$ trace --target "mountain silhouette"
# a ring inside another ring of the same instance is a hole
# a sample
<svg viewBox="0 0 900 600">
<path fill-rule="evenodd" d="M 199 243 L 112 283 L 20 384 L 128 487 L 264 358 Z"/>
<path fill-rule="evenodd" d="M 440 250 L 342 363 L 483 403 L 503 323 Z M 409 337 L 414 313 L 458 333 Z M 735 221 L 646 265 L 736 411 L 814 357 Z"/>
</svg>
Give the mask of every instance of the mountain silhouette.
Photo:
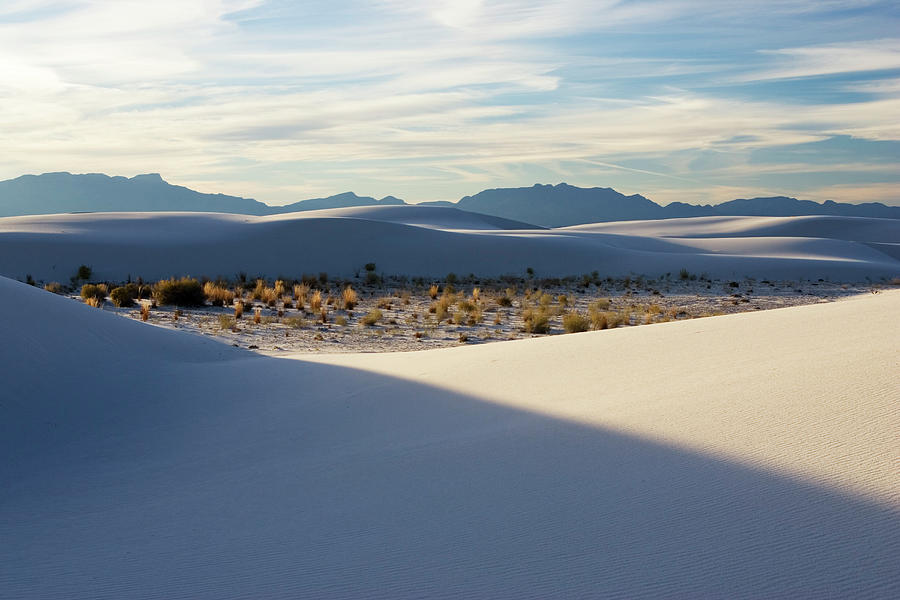
<svg viewBox="0 0 900 600">
<path fill-rule="evenodd" d="M 445 206 L 546 227 L 557 227 L 597 222 L 707 216 L 780 216 L 825 215 L 900 218 L 900 208 L 879 203 L 848 204 L 829 201 L 820 203 L 783 196 L 734 200 L 715 205 L 695 205 L 677 202 L 662 206 L 641 195 L 624 195 L 611 188 L 583 188 L 562 183 L 555 185 L 537 184 L 531 187 L 490 189 L 461 199 L 456 203 L 442 201 L 422 203 L 418 206 Z M 135 212 L 174 211 L 230 213 L 254 215 L 266 215 L 322 209 L 364 206 L 395 206 L 408 204 L 403 200 L 390 195 L 379 199 L 347 192 L 327 197 L 304 200 L 283 206 L 271 206 L 252 199 L 220 194 L 207 194 L 167 183 L 158 173 L 139 175 L 130 178 L 100 174 L 75 175 L 59 172 L 40 175 L 27 175 L 0 182 L 0 217 L 71 212 Z"/>
</svg>

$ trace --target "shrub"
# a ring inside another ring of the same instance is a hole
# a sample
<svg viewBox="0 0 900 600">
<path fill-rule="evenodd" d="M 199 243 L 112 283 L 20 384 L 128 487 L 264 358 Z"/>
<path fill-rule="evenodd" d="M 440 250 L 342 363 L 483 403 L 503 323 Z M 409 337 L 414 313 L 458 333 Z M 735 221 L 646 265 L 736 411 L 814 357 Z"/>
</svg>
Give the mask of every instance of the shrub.
<svg viewBox="0 0 900 600">
<path fill-rule="evenodd" d="M 352 310 L 358 303 L 358 296 L 357 291 L 353 290 L 351 286 L 347 286 L 342 292 L 341 297 L 342 297 L 343 305 L 346 310 Z"/>
<path fill-rule="evenodd" d="M 361 324 L 368 326 L 373 326 L 380 321 L 383 317 L 382 311 L 376 308 L 372 310 L 360 319 Z"/>
<path fill-rule="evenodd" d="M 435 284 L 432 284 L 429 289 L 428 293 L 431 299 L 433 300 L 437 298 L 439 291 L 439 286 Z"/>
<path fill-rule="evenodd" d="M 237 320 L 241 319 L 244 311 L 244 304 L 242 300 L 239 300 L 234 307 L 234 318 Z"/>
<path fill-rule="evenodd" d="M 142 303 L 141 308 L 141 320 L 144 322 L 148 321 L 150 314 L 150 307 L 149 303 Z"/>
<path fill-rule="evenodd" d="M 392 299 L 389 297 L 380 298 L 377 302 L 377 308 L 381 309 L 390 310 L 392 307 Z"/>
<path fill-rule="evenodd" d="M 305 283 L 293 285 L 293 294 L 297 309 L 302 310 L 308 301 L 308 296 L 310 289 L 309 285 Z"/>
<path fill-rule="evenodd" d="M 83 284 L 81 291 L 81 296 L 86 302 L 90 299 L 94 299 L 98 300 L 102 303 L 108 293 L 105 285 Z"/>
<path fill-rule="evenodd" d="M 524 330 L 529 333 L 547 334 L 550 329 L 549 316 L 544 310 L 538 309 L 526 309 L 523 314 L 523 318 L 525 325 Z"/>
<path fill-rule="evenodd" d="M 478 303 L 480 299 L 481 295 L 481 290 L 479 287 L 475 287 L 472 292 L 472 300 L 474 303 Z"/>
<path fill-rule="evenodd" d="M 126 287 L 118 287 L 113 289 L 110 293 L 110 298 L 114 305 L 119 308 L 132 306 L 137 295 L 137 286 L 130 290 Z M 133 286 L 135 284 L 128 284 Z"/>
<path fill-rule="evenodd" d="M 280 299 L 284 296 L 285 292 L 285 285 L 284 281 L 279 279 L 275 283 L 274 290 L 276 297 Z"/>
<path fill-rule="evenodd" d="M 376 269 L 376 265 L 374 262 L 370 262 L 365 265 L 365 270 L 368 272 L 374 272 Z"/>
<path fill-rule="evenodd" d="M 590 316 L 592 329 L 597 330 L 604 330 L 609 327 L 609 323 L 608 318 L 606 313 L 602 312 L 591 312 Z"/>
<path fill-rule="evenodd" d="M 340 326 L 345 326 L 348 324 L 348 320 L 346 316 L 340 315 L 335 319 L 335 323 Z"/>
<path fill-rule="evenodd" d="M 152 291 L 153 299 L 160 305 L 203 306 L 205 299 L 202 286 L 196 279 L 188 277 L 183 277 L 179 279 L 172 278 L 168 280 L 161 280 L 154 285 Z"/>
<path fill-rule="evenodd" d="M 44 285 L 44 290 L 53 293 L 58 294 L 62 294 L 64 290 L 61 284 L 57 282 L 51 282 Z"/>
<path fill-rule="evenodd" d="M 563 315 L 563 327 L 567 333 L 575 333 L 587 331 L 589 327 L 589 320 L 583 315 L 576 312 L 571 312 Z"/>
<path fill-rule="evenodd" d="M 85 265 L 80 265 L 75 275 L 75 279 L 80 280 L 89 280 L 92 276 L 92 270 L 89 266 Z"/>
<path fill-rule="evenodd" d="M 254 319 L 253 317 L 254 324 L 260 324 L 262 319 L 261 316 L 261 308 L 257 307 L 254 307 Z"/>
<path fill-rule="evenodd" d="M 509 295 L 500 295 L 495 298 L 497 305 L 503 307 L 511 307 L 513 303 L 512 299 Z"/>
<path fill-rule="evenodd" d="M 235 325 L 235 318 L 232 316 L 224 314 L 219 314 L 218 319 L 220 328 L 224 330 L 228 330 L 232 329 Z"/>
</svg>

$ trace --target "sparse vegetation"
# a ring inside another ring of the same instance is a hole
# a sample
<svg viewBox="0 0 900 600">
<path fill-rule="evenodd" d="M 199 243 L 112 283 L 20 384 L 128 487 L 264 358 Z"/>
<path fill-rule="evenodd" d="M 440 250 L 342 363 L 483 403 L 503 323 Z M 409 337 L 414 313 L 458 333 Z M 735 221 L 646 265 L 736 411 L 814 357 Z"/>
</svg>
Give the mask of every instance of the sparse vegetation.
<svg viewBox="0 0 900 600">
<path fill-rule="evenodd" d="M 563 324 L 564 330 L 568 333 L 575 333 L 587 331 L 589 328 L 590 323 L 587 317 L 577 312 L 569 312 L 563 316 Z"/>
<path fill-rule="evenodd" d="M 161 280 L 154 285 L 152 291 L 153 299 L 160 305 L 203 306 L 205 299 L 202 286 L 196 279 L 188 277 L 183 277 L 179 279 L 172 278 L 167 280 Z"/>
<path fill-rule="evenodd" d="M 357 292 L 348 285 L 342 292 L 342 298 L 344 309 L 348 310 L 352 310 L 357 305 L 359 300 Z"/>
<path fill-rule="evenodd" d="M 90 304 L 93 306 L 98 306 L 104 302 L 108 292 L 106 285 L 102 284 L 97 285 L 91 284 L 84 284 L 81 289 L 80 296 L 87 304 L 89 300 L 99 301 L 95 304 Z"/>
<path fill-rule="evenodd" d="M 49 292 L 56 294 L 60 294 L 64 293 L 63 287 L 60 283 L 56 282 L 49 282 L 43 286 L 43 289 Z"/>
<path fill-rule="evenodd" d="M 361 324 L 368 327 L 373 326 L 383 319 L 383 314 L 381 310 L 375 308 L 370 311 L 364 316 L 360 320 Z"/>
<path fill-rule="evenodd" d="M 546 311 L 541 308 L 528 308 L 523 313 L 524 331 L 528 333 L 547 334 L 550 330 L 550 318 Z"/>
</svg>

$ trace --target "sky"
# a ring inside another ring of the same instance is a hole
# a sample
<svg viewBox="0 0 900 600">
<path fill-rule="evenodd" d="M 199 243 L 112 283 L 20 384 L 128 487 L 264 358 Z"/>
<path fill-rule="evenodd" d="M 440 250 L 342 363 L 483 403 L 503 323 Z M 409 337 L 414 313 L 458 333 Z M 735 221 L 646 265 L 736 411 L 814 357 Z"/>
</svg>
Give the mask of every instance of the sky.
<svg viewBox="0 0 900 600">
<path fill-rule="evenodd" d="M 280 204 L 352 190 L 362 195 L 402 197 L 408 201 L 455 200 L 483 189 L 563 182 L 640 193 L 658 202 L 716 203 L 742 197 L 786 195 L 807 199 L 900 204 L 900 2 L 890 1 L 784 0 L 773 1 L 455 0 L 295 1 L 283 0 L 4 0 L 0 5 L 0 179 L 56 171 L 126 175 L 157 172 L 172 183 Z"/>
</svg>

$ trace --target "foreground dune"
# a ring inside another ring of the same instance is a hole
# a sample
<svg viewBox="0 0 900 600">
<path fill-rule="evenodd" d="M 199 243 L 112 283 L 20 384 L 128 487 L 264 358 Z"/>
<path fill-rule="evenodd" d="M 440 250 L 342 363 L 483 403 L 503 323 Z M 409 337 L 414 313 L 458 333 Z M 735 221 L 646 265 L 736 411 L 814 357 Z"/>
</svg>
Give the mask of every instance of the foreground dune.
<svg viewBox="0 0 900 600">
<path fill-rule="evenodd" d="M 900 220 L 841 217 L 719 217 L 592 225 L 558 229 L 520 229 L 528 225 L 450 208 L 393 206 L 313 211 L 265 217 L 195 213 L 101 213 L 0 218 L 0 275 L 24 280 L 28 274 L 39 280 L 67 282 L 81 264 L 91 265 L 98 278 L 117 280 L 140 276 L 147 280 L 178 275 L 233 277 L 238 271 L 253 275 L 297 277 L 304 273 L 326 272 L 333 276 L 348 277 L 360 272 L 365 264 L 375 262 L 380 273 L 416 276 L 443 276 L 450 272 L 488 276 L 523 273 L 530 267 L 539 275 L 575 275 L 597 271 L 605 277 L 641 274 L 653 277 L 686 269 L 716 278 L 827 279 L 842 281 L 889 278 L 900 275 Z"/>
<path fill-rule="evenodd" d="M 900 595 L 900 439 L 897 291 L 828 304 L 643 327 L 410 354 L 270 357 L 251 354 L 206 339 L 134 323 L 0 277 L 0 318 L 2 388 L 0 413 L 0 596 L 14 598 L 75 597 L 108 598 L 551 597 L 892 598 Z"/>
</svg>

